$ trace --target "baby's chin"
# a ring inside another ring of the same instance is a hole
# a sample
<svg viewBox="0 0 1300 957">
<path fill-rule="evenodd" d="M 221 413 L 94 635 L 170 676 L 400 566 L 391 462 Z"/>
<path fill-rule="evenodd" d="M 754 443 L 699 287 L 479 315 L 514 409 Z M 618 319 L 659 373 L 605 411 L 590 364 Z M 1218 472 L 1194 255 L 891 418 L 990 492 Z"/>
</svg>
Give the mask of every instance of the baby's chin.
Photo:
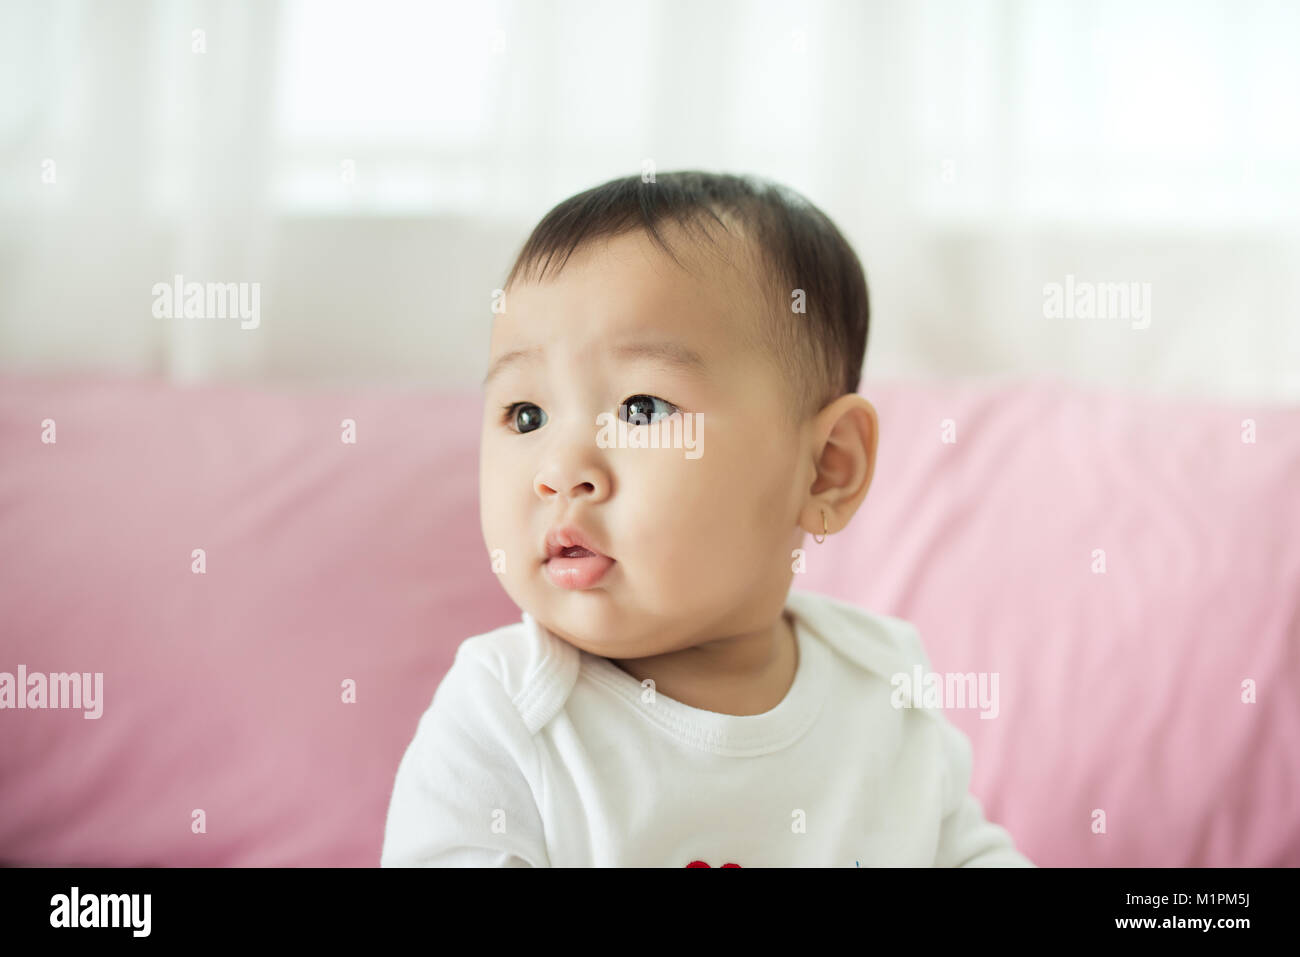
<svg viewBox="0 0 1300 957">
<path fill-rule="evenodd" d="M 551 594 L 546 594 L 526 609 L 537 622 L 562 640 L 595 654 L 605 656 L 610 647 L 619 644 L 620 619 L 626 625 L 625 615 L 621 615 L 610 594 L 590 589 L 585 591 L 568 593 L 553 589 Z"/>
<path fill-rule="evenodd" d="M 578 649 L 599 657 L 612 658 L 635 658 L 658 654 L 663 649 L 656 647 L 657 628 L 635 631 L 628 626 L 638 619 L 615 602 L 610 594 L 604 593 L 598 596 L 588 591 L 547 596 L 537 607 L 526 609 L 533 619 L 557 638 Z"/>
</svg>

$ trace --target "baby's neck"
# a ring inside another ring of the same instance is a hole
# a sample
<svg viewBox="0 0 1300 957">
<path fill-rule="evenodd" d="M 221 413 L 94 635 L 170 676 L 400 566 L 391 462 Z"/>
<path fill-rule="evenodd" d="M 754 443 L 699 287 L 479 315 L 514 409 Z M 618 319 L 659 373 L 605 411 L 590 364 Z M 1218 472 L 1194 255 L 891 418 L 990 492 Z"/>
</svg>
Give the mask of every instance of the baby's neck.
<svg viewBox="0 0 1300 957">
<path fill-rule="evenodd" d="M 745 716 L 767 713 L 781 703 L 789 692 L 798 666 L 797 643 L 788 613 L 783 613 L 767 632 L 742 639 L 730 639 L 727 648 L 694 648 L 638 659 L 609 659 L 619 668 L 639 681 L 652 679 L 657 693 L 694 708 L 728 715 Z"/>
</svg>

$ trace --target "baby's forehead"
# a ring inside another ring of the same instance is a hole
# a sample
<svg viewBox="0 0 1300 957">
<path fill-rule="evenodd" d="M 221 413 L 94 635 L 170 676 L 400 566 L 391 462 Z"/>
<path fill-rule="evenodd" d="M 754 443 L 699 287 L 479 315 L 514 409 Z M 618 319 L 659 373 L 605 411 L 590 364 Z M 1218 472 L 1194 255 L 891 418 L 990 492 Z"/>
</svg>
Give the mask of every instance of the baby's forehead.
<svg viewBox="0 0 1300 957">
<path fill-rule="evenodd" d="M 662 248 L 648 232 L 639 229 L 576 247 L 555 267 L 534 275 L 506 291 L 510 306 L 493 320 L 490 368 L 504 355 L 515 350 L 535 350 L 539 358 L 526 362 L 540 372 L 552 363 L 541 360 L 553 352 L 584 358 L 576 361 L 661 358 L 672 368 L 714 379 L 723 369 L 771 362 L 771 329 L 765 328 L 777 311 L 770 272 L 763 283 L 749 239 L 733 227 L 725 232 L 714 222 L 705 237 L 677 226 L 660 232 L 669 249 Z"/>
</svg>

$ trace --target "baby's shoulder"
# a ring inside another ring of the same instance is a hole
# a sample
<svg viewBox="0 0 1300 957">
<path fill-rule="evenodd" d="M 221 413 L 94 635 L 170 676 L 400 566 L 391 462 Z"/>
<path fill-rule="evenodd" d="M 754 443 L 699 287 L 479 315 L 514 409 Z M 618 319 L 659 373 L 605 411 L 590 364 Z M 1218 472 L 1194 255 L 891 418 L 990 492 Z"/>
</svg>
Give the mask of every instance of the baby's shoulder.
<svg viewBox="0 0 1300 957">
<path fill-rule="evenodd" d="M 580 664 L 578 650 L 536 626 L 526 618 L 465 639 L 458 647 L 451 667 L 443 680 L 444 684 L 469 685 L 492 681 L 519 713 L 531 734 L 540 729 L 562 708 L 577 680 Z"/>
</svg>

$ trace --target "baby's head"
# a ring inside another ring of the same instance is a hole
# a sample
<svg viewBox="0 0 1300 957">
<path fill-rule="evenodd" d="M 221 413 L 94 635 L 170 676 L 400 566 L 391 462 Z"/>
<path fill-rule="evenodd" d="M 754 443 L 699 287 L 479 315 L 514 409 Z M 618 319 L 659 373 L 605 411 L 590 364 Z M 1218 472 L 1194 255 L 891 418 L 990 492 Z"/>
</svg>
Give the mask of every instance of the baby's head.
<svg viewBox="0 0 1300 957">
<path fill-rule="evenodd" d="M 620 660 L 665 654 L 715 639 L 770 629 L 783 610 L 805 534 L 841 531 L 865 498 L 875 466 L 877 426 L 874 408 L 857 393 L 868 332 L 868 293 L 861 263 L 831 220 L 795 192 L 757 178 L 697 172 L 677 172 L 615 180 L 573 196 L 552 209 L 533 230 L 509 274 L 492 332 L 480 461 L 481 524 L 493 565 L 512 600 L 558 636 L 589 653 Z M 613 562 L 593 585 L 561 587 L 548 560 L 548 533 L 572 525 Z"/>
</svg>

